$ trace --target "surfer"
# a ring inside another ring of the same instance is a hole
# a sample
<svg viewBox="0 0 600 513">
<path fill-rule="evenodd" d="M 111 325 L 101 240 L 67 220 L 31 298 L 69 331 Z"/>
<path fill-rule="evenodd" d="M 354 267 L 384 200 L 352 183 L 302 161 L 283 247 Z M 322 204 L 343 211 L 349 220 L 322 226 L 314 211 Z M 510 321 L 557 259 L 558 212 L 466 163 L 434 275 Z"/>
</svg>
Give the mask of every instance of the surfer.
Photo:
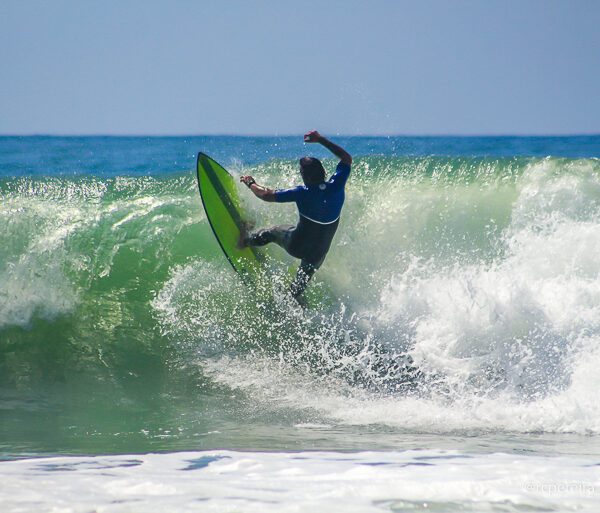
<svg viewBox="0 0 600 513">
<path fill-rule="evenodd" d="M 246 184 L 257 198 L 269 202 L 295 202 L 299 212 L 299 220 L 296 226 L 283 225 L 261 230 L 243 237 L 241 244 L 247 246 L 261 246 L 273 242 L 281 246 L 292 256 L 301 259 L 297 274 L 290 288 L 292 296 L 297 299 L 304 291 L 315 271 L 321 266 L 330 247 L 334 235 L 338 227 L 341 210 L 344 202 L 344 187 L 351 171 L 352 156 L 341 148 L 314 130 L 304 134 L 304 143 L 319 143 L 329 150 L 340 159 L 334 174 L 325 182 L 325 169 L 318 159 L 306 156 L 300 159 L 300 173 L 305 185 L 282 190 L 274 190 L 257 184 L 253 177 L 249 175 L 241 176 L 240 181 Z"/>
</svg>

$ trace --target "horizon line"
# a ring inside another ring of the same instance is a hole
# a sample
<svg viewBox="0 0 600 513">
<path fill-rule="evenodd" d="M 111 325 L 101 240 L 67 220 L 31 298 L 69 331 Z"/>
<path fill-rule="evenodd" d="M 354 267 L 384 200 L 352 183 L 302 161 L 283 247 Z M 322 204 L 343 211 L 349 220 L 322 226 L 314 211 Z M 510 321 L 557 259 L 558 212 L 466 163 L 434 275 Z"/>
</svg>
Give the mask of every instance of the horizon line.
<svg viewBox="0 0 600 513">
<path fill-rule="evenodd" d="M 168 138 L 197 137 L 210 137 L 269 138 L 278 137 L 282 138 L 303 137 L 301 133 L 272 134 L 262 133 L 203 133 L 193 134 L 189 133 L 173 134 L 113 133 L 0 133 L 0 137 L 90 137 L 97 137 Z M 454 138 L 502 138 L 517 137 L 528 138 L 543 137 L 547 138 L 574 137 L 600 137 L 600 132 L 580 132 L 578 133 L 513 133 L 459 134 L 379 134 L 375 133 L 363 134 L 348 134 L 338 133 L 325 135 L 329 137 L 360 138 Z"/>
</svg>

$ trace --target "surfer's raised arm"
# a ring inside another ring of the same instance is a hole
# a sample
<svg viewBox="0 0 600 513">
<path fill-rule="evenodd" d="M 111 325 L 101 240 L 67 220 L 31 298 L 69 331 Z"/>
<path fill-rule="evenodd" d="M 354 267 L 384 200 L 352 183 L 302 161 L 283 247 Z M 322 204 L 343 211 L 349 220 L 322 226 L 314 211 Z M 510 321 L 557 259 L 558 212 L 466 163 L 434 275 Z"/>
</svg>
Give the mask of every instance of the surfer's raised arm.
<svg viewBox="0 0 600 513">
<path fill-rule="evenodd" d="M 315 130 L 311 130 L 304 135 L 304 142 L 313 143 L 319 143 L 329 150 L 341 160 L 345 165 L 346 163 L 349 167 L 352 163 L 352 159 L 351 155 L 342 148 L 329 140 L 320 134 Z"/>
<path fill-rule="evenodd" d="M 275 202 L 275 191 L 266 187 L 258 185 L 252 176 L 248 175 L 240 176 L 240 182 L 242 182 L 248 186 L 255 196 L 265 201 L 270 202 Z"/>
</svg>

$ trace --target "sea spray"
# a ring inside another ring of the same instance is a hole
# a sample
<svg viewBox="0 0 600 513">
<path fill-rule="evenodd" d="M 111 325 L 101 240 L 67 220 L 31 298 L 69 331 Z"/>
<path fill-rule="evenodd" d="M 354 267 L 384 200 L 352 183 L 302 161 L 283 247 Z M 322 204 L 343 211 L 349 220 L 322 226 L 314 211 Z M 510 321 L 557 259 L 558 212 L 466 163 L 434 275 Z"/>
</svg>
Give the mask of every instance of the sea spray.
<svg viewBox="0 0 600 513">
<path fill-rule="evenodd" d="M 330 252 L 307 292 L 318 307 L 304 312 L 293 307 L 279 294 L 295 261 L 275 248 L 272 257 L 283 264 L 272 277 L 277 303 L 270 306 L 241 284 L 223 257 L 203 214 L 192 172 L 143 176 L 2 177 L 0 188 L 1 244 L 0 261 L 1 381 L 8 411 L 45 426 L 41 412 L 60 411 L 59 433 L 67 446 L 81 447 L 94 442 L 86 434 L 93 425 L 99 444 L 120 444 L 114 433 L 128 433 L 123 447 L 134 442 L 140 446 L 181 447 L 224 422 L 248 422 L 248 430 L 274 421 L 377 426 L 431 433 L 493 431 L 598 433 L 600 420 L 594 405 L 600 329 L 598 264 L 600 165 L 596 159 L 505 157 L 366 156 L 356 158 L 339 229 Z M 298 182 L 297 162 L 279 158 L 232 169 L 233 173 L 250 172 L 260 183 L 284 188 Z M 261 204 L 241 189 L 244 202 L 259 227 L 296 221 L 294 206 Z M 18 438 L 18 420 L 7 438 Z"/>
</svg>

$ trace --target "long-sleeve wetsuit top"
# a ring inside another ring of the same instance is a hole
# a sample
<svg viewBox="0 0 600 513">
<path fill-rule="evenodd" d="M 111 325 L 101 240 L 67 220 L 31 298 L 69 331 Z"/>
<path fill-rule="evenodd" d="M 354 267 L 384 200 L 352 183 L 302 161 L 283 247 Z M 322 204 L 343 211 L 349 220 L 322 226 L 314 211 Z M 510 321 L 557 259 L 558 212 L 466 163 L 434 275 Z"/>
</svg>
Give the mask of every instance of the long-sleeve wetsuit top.
<svg viewBox="0 0 600 513">
<path fill-rule="evenodd" d="M 327 182 L 305 186 L 299 186 L 288 189 L 275 191 L 275 202 L 296 202 L 300 217 L 298 224 L 293 232 L 289 250 L 292 255 L 305 260 L 317 266 L 323 261 L 336 231 L 345 197 L 344 190 L 351 168 L 348 164 L 341 162 L 337 165 L 336 171 Z"/>
</svg>

